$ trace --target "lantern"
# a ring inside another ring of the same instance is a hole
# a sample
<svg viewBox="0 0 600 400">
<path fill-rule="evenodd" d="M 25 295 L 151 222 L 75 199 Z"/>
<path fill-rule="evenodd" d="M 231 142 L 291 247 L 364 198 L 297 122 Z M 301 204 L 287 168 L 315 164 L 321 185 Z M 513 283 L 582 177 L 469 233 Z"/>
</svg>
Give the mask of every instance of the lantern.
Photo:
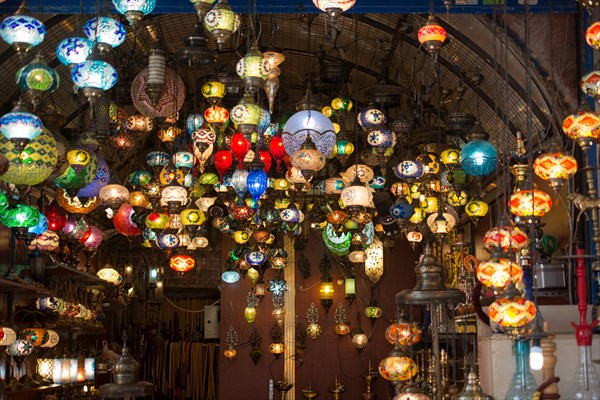
<svg viewBox="0 0 600 400">
<path fill-rule="evenodd" d="M 460 153 L 460 164 L 465 173 L 471 176 L 480 177 L 488 175 L 495 170 L 498 159 L 497 152 L 494 146 L 486 140 L 472 140 L 464 146 Z"/>
<path fill-rule="evenodd" d="M 387 122 L 386 117 L 382 111 L 373 107 L 371 107 L 358 113 L 357 120 L 358 123 L 362 128 L 367 130 L 376 127 L 383 125 Z"/>
<path fill-rule="evenodd" d="M 249 139 L 251 134 L 255 131 L 262 118 L 263 112 L 262 108 L 253 102 L 255 101 L 250 97 L 244 97 L 238 104 L 231 109 L 230 117 L 236 129 L 243 133 L 246 138 Z"/>
<path fill-rule="evenodd" d="M 314 110 L 301 110 L 292 115 L 285 123 L 285 129 L 282 135 L 283 143 L 286 153 L 291 156 L 301 148 L 302 144 L 307 142 L 309 137 L 318 150 L 322 153 L 325 158 L 331 154 L 336 144 L 336 140 L 335 130 L 331 120 L 321 113 Z"/>
<path fill-rule="evenodd" d="M 11 344 L 15 341 L 17 337 L 16 333 L 13 329 L 6 327 L 1 327 L 0 330 L 1 331 L 3 335 L 0 336 L 0 346 L 7 346 Z"/>
<path fill-rule="evenodd" d="M 315 145 L 309 137 L 301 148 L 291 155 L 290 160 L 293 167 L 297 168 L 301 173 L 304 178 L 308 181 L 312 178 L 315 172 L 320 170 L 326 165 L 326 157 L 317 149 Z"/>
<path fill-rule="evenodd" d="M 268 184 L 268 178 L 267 174 L 263 169 L 263 164 L 260 160 L 256 160 L 251 163 L 251 169 L 247 176 L 247 189 L 248 191 L 255 201 L 259 202 L 258 201 L 265 192 L 267 188 Z"/>
<path fill-rule="evenodd" d="M 98 167 L 97 158 L 95 154 L 81 147 L 77 147 L 67 152 L 67 159 L 68 165 L 64 172 L 54 179 L 54 184 L 59 187 L 67 191 L 73 195 L 77 194 L 79 190 L 88 185 L 94 178 L 97 172 Z"/>
<path fill-rule="evenodd" d="M 0 37 L 8 44 L 13 47 L 18 54 L 22 55 L 34 47 L 40 44 L 45 39 L 46 29 L 43 23 L 37 19 L 30 16 L 21 14 L 17 12 L 16 14 L 8 17 L 0 23 Z"/>
<path fill-rule="evenodd" d="M 489 208 L 488 204 L 484 201 L 480 200 L 470 200 L 465 206 L 465 212 L 475 224 L 488 213 Z"/>
<path fill-rule="evenodd" d="M 63 64 L 70 67 L 70 68 L 77 64 L 84 62 L 92 52 L 94 46 L 93 42 L 86 38 L 80 37 L 70 37 L 62 40 L 56 47 L 56 55 L 59 61 Z"/>
<path fill-rule="evenodd" d="M 216 130 L 221 128 L 229 119 L 230 114 L 228 110 L 225 108 L 217 105 L 213 105 L 204 111 L 204 119 L 212 128 Z"/>
<path fill-rule="evenodd" d="M 113 0 L 112 2 L 116 9 L 120 14 L 124 15 L 130 24 L 133 31 L 137 30 L 138 25 L 142 18 L 152 12 L 156 4 L 156 0 Z"/>
<path fill-rule="evenodd" d="M 40 214 L 38 210 L 28 205 L 22 204 L 18 204 L 16 207 L 8 210 L 0 216 L 0 221 L 6 226 L 14 231 L 18 235 L 23 235 L 27 233 L 28 228 L 36 226 L 38 223 L 40 218 Z"/>
<path fill-rule="evenodd" d="M 31 328 L 28 328 L 21 331 L 21 335 L 27 340 L 31 342 L 34 347 L 39 347 L 48 342 L 49 336 L 46 330 L 40 327 L 35 327 Z"/>
<path fill-rule="evenodd" d="M 536 307 L 534 303 L 521 297 L 515 297 L 511 298 L 501 298 L 492 303 L 488 309 L 488 313 L 491 320 L 506 329 L 510 329 L 521 328 L 533 322 L 536 316 Z"/>
<path fill-rule="evenodd" d="M 100 269 L 97 273 L 97 275 L 99 278 L 104 280 L 115 285 L 119 285 L 122 281 L 122 277 L 113 267 L 108 264 L 106 264 L 104 268 Z"/>
<path fill-rule="evenodd" d="M 125 202 L 129 200 L 130 194 L 129 190 L 125 187 L 121 185 L 117 184 L 109 184 L 100 189 L 99 194 L 100 199 L 103 204 L 107 205 L 109 209 L 115 209 L 121 206 Z M 109 214 L 109 218 L 111 217 Z"/>
<path fill-rule="evenodd" d="M 110 174 L 109 167 L 106 161 L 99 152 L 96 156 L 97 164 L 97 168 L 94 176 L 91 182 L 77 192 L 77 197 L 88 198 L 98 196 L 101 189 L 107 185 L 110 179 Z"/>
<path fill-rule="evenodd" d="M 424 172 L 423 165 L 419 161 L 413 160 L 406 160 L 399 163 L 394 169 L 396 176 L 401 179 L 417 179 L 421 177 Z"/>
<path fill-rule="evenodd" d="M 52 330 L 46 330 L 46 335 L 47 333 L 48 337 L 47 341 L 42 344 L 41 347 L 46 348 L 52 348 L 56 346 L 60 340 L 60 336 L 59 335 L 56 331 Z"/>
<path fill-rule="evenodd" d="M 154 73 L 148 66 L 138 73 L 131 84 L 131 98 L 134 105 L 138 112 L 153 118 L 164 117 L 167 124 L 171 124 L 175 122 L 177 118 L 171 119 L 181 108 L 185 99 L 185 86 L 181 77 L 173 70 L 169 68 L 165 68 L 164 77 L 164 89 L 158 101 L 154 102 L 148 91 L 148 86 L 150 82 L 150 73 Z"/>
<path fill-rule="evenodd" d="M 71 72 L 71 77 L 76 87 L 82 90 L 82 92 L 88 99 L 93 105 L 95 101 L 104 91 L 110 90 L 116 84 L 118 76 L 117 72 L 113 66 L 105 61 L 93 59 L 89 59 L 79 64 L 76 64 Z"/>
<path fill-rule="evenodd" d="M 568 116 L 564 119 L 562 128 L 564 133 L 569 137 L 577 142 L 583 149 L 587 149 L 593 143 L 600 138 L 600 114 L 586 109 L 580 109 L 573 114 Z"/>
<path fill-rule="evenodd" d="M 230 143 L 231 151 L 238 161 L 238 168 L 241 170 L 243 167 L 243 161 L 246 155 L 250 149 L 250 142 L 245 138 L 243 134 L 237 132 L 233 134 Z"/>
<path fill-rule="evenodd" d="M 589 26 L 586 31 L 585 37 L 587 44 L 597 50 L 600 50 L 600 22 L 595 22 Z"/>
<path fill-rule="evenodd" d="M 127 118 L 125 122 L 125 128 L 130 132 L 135 135 L 141 136 L 153 130 L 154 128 L 154 122 L 152 118 L 148 116 L 140 114 L 135 114 Z"/>
<path fill-rule="evenodd" d="M 378 238 L 374 238 L 373 242 L 369 245 L 365 251 L 367 257 L 365 261 L 365 273 L 369 279 L 373 284 L 377 284 L 377 283 L 382 276 L 384 271 L 383 248 L 383 244 Z"/>
<path fill-rule="evenodd" d="M 521 281 L 523 276 L 521 267 L 507 258 L 502 257 L 500 258 L 492 257 L 492 258 L 478 265 L 476 269 L 476 274 L 477 278 L 484 286 L 498 289 L 502 289 L 508 286 L 511 281 L 517 283 Z"/>
<path fill-rule="evenodd" d="M 189 271 L 193 269 L 195 265 L 195 260 L 192 256 L 185 254 L 178 254 L 171 257 L 169 264 L 171 269 L 175 271 L 180 273 L 184 273 Z"/>
<path fill-rule="evenodd" d="M 372 203 L 373 198 L 371 190 L 368 188 L 357 179 L 355 179 L 351 185 L 344 188 L 341 192 L 340 199 L 345 206 L 351 210 L 355 210 L 369 207 Z"/>
<path fill-rule="evenodd" d="M 418 366 L 411 358 L 403 355 L 398 351 L 393 351 L 390 355 L 381 361 L 378 368 L 380 376 L 389 381 L 406 381 L 412 379 L 418 372 Z"/>
<path fill-rule="evenodd" d="M 359 328 L 354 328 L 350 333 L 350 337 L 351 335 L 352 342 L 356 349 L 360 352 L 368 343 L 368 338 L 366 334 Z"/>
<path fill-rule="evenodd" d="M 422 337 L 422 332 L 418 325 L 407 321 L 404 319 L 390 325 L 386 328 L 385 335 L 386 339 L 390 344 L 394 345 L 407 346 L 414 345 L 420 342 Z"/>
<path fill-rule="evenodd" d="M 227 89 L 225 85 L 218 81 L 210 81 L 203 84 L 201 88 L 202 95 L 213 105 L 217 104 L 225 95 L 227 93 Z"/>
<path fill-rule="evenodd" d="M 560 151 L 555 151 L 553 152 L 545 153 L 539 156 L 535 159 L 533 167 L 534 173 L 544 180 L 549 180 L 553 189 L 557 191 L 561 188 L 565 181 L 575 174 L 577 172 L 578 166 L 576 159 L 572 156 Z"/>
<path fill-rule="evenodd" d="M 9 355 L 13 357 L 25 357 L 33 353 L 34 347 L 32 343 L 28 340 L 24 338 L 19 338 L 9 345 L 6 350 Z"/>
<path fill-rule="evenodd" d="M 437 20 L 434 15 L 430 15 L 427 20 L 426 24 L 424 25 L 418 30 L 417 35 L 418 40 L 428 53 L 433 54 L 437 54 L 446 39 L 447 34 L 444 28 L 438 24 Z"/>
<path fill-rule="evenodd" d="M 542 217 L 550 211 L 552 206 L 552 197 L 540 189 L 522 189 L 512 194 L 508 203 L 511 213 L 520 217 Z"/>
<path fill-rule="evenodd" d="M 452 167 L 459 163 L 460 155 L 460 151 L 456 149 L 452 148 L 451 148 L 443 150 L 440 154 L 440 160 L 444 165 L 448 167 Z"/>
<path fill-rule="evenodd" d="M 529 245 L 529 240 L 526 233 L 518 227 L 513 224 L 506 222 L 490 229 L 485 234 L 483 240 L 484 247 L 491 251 L 497 249 L 501 249 L 506 252 L 510 251 L 515 252 L 525 248 Z"/>
<path fill-rule="evenodd" d="M 54 359 L 50 358 L 44 358 L 40 357 L 36 360 L 37 368 L 37 372 L 44 380 L 49 382 L 52 381 L 54 370 Z"/>
<path fill-rule="evenodd" d="M 215 6 L 204 16 L 204 27 L 211 35 L 217 43 L 219 49 L 231 36 L 239 27 L 240 23 L 239 17 L 231 8 L 227 1 L 228 0 L 219 0 Z"/>
<path fill-rule="evenodd" d="M 582 77 L 580 83 L 580 87 L 583 93 L 589 96 L 594 98 L 596 101 L 600 101 L 600 71 L 594 70 L 587 74 Z"/>
<path fill-rule="evenodd" d="M 48 228 L 48 222 L 46 217 L 41 213 L 40 212 L 38 223 L 34 226 L 28 228 L 27 233 L 33 235 L 38 236 L 45 232 Z"/>
<path fill-rule="evenodd" d="M 126 40 L 126 31 L 123 25 L 119 22 L 112 18 L 104 16 L 92 18 L 86 22 L 83 28 L 84 32 L 90 41 L 94 43 L 100 52 L 106 52 L 121 45 Z"/>
<path fill-rule="evenodd" d="M 32 99 L 35 107 L 40 104 L 41 96 L 45 93 L 51 93 L 57 89 L 59 84 L 59 77 L 55 70 L 49 66 L 42 55 L 38 54 L 30 64 L 28 64 L 17 71 L 16 78 L 16 82 L 22 91 L 29 94 Z"/>
<path fill-rule="evenodd" d="M 256 92 L 264 80 L 266 79 L 270 72 L 271 68 L 271 64 L 263 56 L 260 52 L 257 47 L 253 46 L 252 45 L 243 58 L 239 60 L 236 66 L 236 71 L 239 77 L 243 79 L 247 90 L 252 93 Z"/>
<path fill-rule="evenodd" d="M 18 153 L 21 153 L 27 144 L 37 137 L 42 133 L 43 127 L 41 119 L 24 108 L 23 104 L 19 102 L 13 110 L 0 118 L 0 133 L 12 143 Z"/>
</svg>

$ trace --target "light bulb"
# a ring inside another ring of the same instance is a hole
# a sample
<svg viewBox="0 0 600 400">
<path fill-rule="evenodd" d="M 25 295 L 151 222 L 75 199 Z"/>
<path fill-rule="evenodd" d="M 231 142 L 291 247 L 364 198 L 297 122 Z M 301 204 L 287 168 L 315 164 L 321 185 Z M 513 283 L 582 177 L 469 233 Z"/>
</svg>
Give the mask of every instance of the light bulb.
<svg viewBox="0 0 600 400">
<path fill-rule="evenodd" d="M 539 370 L 543 367 L 544 361 L 542 350 L 542 348 L 538 345 L 533 345 L 530 350 L 530 355 L 529 359 L 530 367 L 533 370 Z"/>
</svg>

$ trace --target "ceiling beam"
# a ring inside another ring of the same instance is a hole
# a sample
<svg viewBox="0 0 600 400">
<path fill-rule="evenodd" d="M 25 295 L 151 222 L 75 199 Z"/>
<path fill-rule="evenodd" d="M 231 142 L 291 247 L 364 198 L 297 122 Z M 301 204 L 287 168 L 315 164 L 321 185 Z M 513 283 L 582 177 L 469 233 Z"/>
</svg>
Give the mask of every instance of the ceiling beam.
<svg viewBox="0 0 600 400">
<path fill-rule="evenodd" d="M 359 1 L 347 12 L 354 13 L 393 13 L 408 14 L 413 13 L 426 14 L 430 12 L 430 2 L 421 0 L 375 0 Z M 93 14 L 97 12 L 97 1 L 63 0 L 30 0 L 26 3 L 31 13 L 78 14 Z M 521 0 L 507 0 L 507 5 L 494 6 L 493 2 L 481 0 L 466 0 L 464 5 L 454 5 L 450 8 L 449 13 L 476 14 L 493 14 L 495 8 L 514 14 L 521 14 L 525 11 Z M 319 13 L 311 0 L 295 0 L 291 1 L 271 0 L 256 0 L 255 12 L 262 13 Z M 577 3 L 572 0 L 528 0 L 537 3 L 529 5 L 529 12 L 534 13 L 577 13 Z M 193 7 L 188 0 L 171 0 L 167 1 L 158 1 L 154 13 L 194 13 Z M 0 5 L 0 14 L 12 14 L 21 4 L 22 0 L 8 0 Z M 241 13 L 247 12 L 249 3 L 245 0 L 230 0 L 229 2 L 235 11 Z M 438 14 L 447 13 L 442 0 L 434 0 L 434 12 Z"/>
</svg>

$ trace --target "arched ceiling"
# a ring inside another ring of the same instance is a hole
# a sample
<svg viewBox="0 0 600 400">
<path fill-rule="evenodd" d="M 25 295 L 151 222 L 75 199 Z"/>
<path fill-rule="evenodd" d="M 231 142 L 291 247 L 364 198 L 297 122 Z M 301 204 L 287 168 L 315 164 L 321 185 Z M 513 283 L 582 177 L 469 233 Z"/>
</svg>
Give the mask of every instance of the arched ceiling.
<svg viewBox="0 0 600 400">
<path fill-rule="evenodd" d="M 282 86 L 278 111 L 292 110 L 294 105 L 304 94 L 309 72 L 314 83 L 321 66 L 319 56 L 326 62 L 342 61 L 352 68 L 345 90 L 359 105 L 365 105 L 374 92 L 378 92 L 382 83 L 397 86 L 401 106 L 388 111 L 392 117 L 412 115 L 416 103 L 424 102 L 432 107 L 433 123 L 440 124 L 436 119 L 445 112 L 465 112 L 477 115 L 492 141 L 502 152 L 513 148 L 515 131 L 527 132 L 527 127 L 536 141 L 543 139 L 567 112 L 562 100 L 574 95 L 557 91 L 558 86 L 548 81 L 547 75 L 533 59 L 531 65 L 532 91 L 528 94 L 525 82 L 526 73 L 524 53 L 510 35 L 506 36 L 503 29 L 489 16 L 460 14 L 445 15 L 438 17 L 448 33 L 448 41 L 439 54 L 439 69 L 435 68 L 433 59 L 419 48 L 415 31 L 425 22 L 425 16 L 416 14 L 345 14 L 338 22 L 339 33 L 335 46 L 330 42 L 330 27 L 323 14 L 270 14 L 260 16 L 255 27 L 263 50 L 268 44 L 283 49 L 287 60 L 280 66 Z M 157 15 L 149 17 L 134 39 L 130 31 L 126 43 L 111 54 L 108 59 L 117 67 L 125 67 L 131 78 L 145 66 L 145 53 L 159 35 L 168 52 L 174 53 L 183 46 L 183 38 L 193 32 L 197 19 L 195 13 Z M 68 69 L 59 64 L 54 54 L 55 45 L 65 37 L 81 34 L 81 27 L 91 15 L 47 14 L 41 16 L 47 27 L 48 33 L 39 50 L 60 74 L 62 84 L 47 102 L 57 111 L 68 118 L 65 127 L 74 128 L 79 125 L 79 104 L 74 97 Z M 236 62 L 243 55 L 245 42 L 244 31 L 240 31 L 218 54 L 217 63 L 203 69 L 172 65 L 187 83 L 188 102 L 182 111 L 187 114 L 195 107 L 194 89 L 216 71 L 233 71 Z M 0 76 L 0 84 L 3 89 L 2 111 L 7 112 L 20 93 L 14 82 L 14 74 L 22 64 L 12 49 L 2 42 L 0 46 L 0 64 L 5 73 Z M 312 87 L 327 98 L 332 99 L 340 89 Z M 574 19 L 571 15 L 538 16 L 545 19 L 558 18 Z M 459 85 L 467 88 L 463 98 L 457 100 Z M 572 48 L 557 50 L 566 60 Z M 531 110 L 527 110 L 527 100 L 531 98 Z M 561 33 L 574 36 L 569 31 Z"/>
</svg>

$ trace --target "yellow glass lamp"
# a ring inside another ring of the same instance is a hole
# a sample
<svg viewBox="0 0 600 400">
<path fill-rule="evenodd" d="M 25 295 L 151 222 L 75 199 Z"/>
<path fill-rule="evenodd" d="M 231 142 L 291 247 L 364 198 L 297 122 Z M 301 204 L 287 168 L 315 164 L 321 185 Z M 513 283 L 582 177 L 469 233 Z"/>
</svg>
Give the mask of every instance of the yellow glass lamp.
<svg viewBox="0 0 600 400">
<path fill-rule="evenodd" d="M 476 225 L 481 219 L 487 214 L 489 210 L 489 206 L 485 201 L 481 200 L 470 200 L 465 206 L 465 212 Z"/>
<path fill-rule="evenodd" d="M 596 141 L 600 138 L 600 114 L 587 109 L 581 109 L 566 117 L 563 121 L 562 129 L 566 135 L 577 142 L 583 150 L 588 149 Z"/>
<path fill-rule="evenodd" d="M 535 159 L 533 167 L 534 173 L 542 179 L 549 181 L 552 188 L 556 191 L 560 190 L 566 180 L 567 180 L 577 172 L 578 164 L 574 157 L 561 151 L 553 151 L 540 155 Z"/>
<path fill-rule="evenodd" d="M 552 197 L 545 192 L 539 189 L 533 188 L 535 189 L 523 189 L 513 193 L 510 198 L 508 203 L 510 211 L 513 214 L 520 217 L 541 217 L 547 214 L 552 209 Z"/>
<path fill-rule="evenodd" d="M 511 281 L 518 284 L 522 279 L 522 268 L 516 263 L 505 257 L 492 257 L 489 260 L 479 264 L 476 269 L 476 274 L 477 278 L 484 286 L 499 289 L 503 289 L 508 286 Z"/>
</svg>

